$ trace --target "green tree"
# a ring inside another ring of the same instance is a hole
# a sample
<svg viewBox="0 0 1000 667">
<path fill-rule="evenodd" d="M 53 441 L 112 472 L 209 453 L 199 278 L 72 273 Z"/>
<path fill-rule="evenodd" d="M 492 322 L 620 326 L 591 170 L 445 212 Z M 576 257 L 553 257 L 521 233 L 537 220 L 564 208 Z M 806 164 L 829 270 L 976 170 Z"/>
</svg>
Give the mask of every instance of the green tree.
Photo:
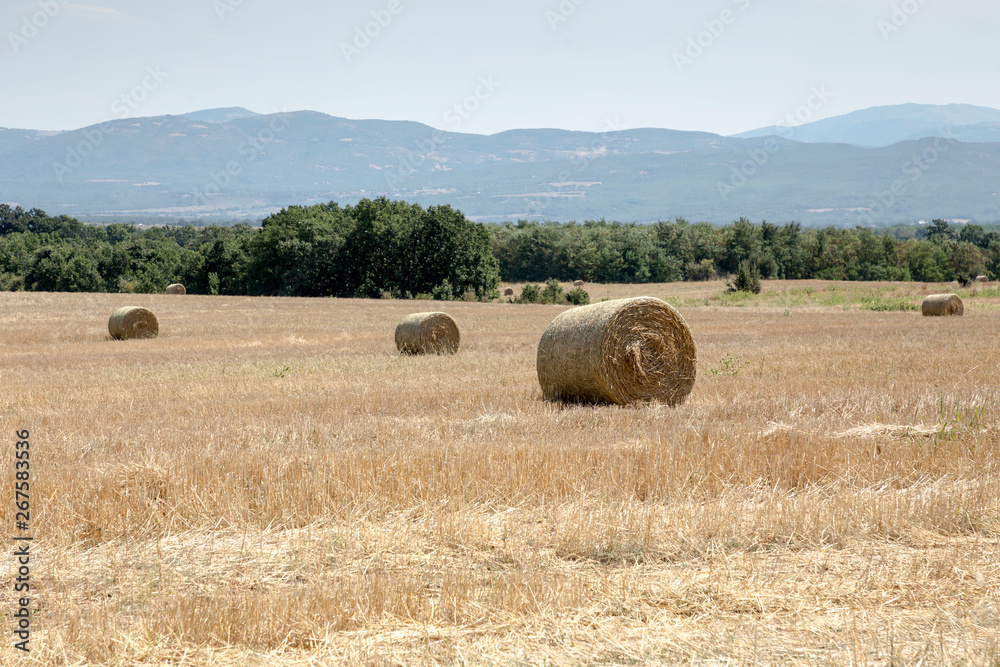
<svg viewBox="0 0 1000 667">
<path fill-rule="evenodd" d="M 66 269 L 67 261 L 67 251 L 65 246 L 47 245 L 36 250 L 31 257 L 25 279 L 25 285 L 28 290 L 50 292 L 59 291 L 61 277 Z"/>
<path fill-rule="evenodd" d="M 246 291 L 252 295 L 321 296 L 337 294 L 344 281 L 349 259 L 340 255 L 354 222 L 336 203 L 309 207 L 291 206 L 265 219 L 260 230 L 246 244 Z M 213 250 L 222 255 L 226 254 L 225 242 L 216 250 L 217 241 L 204 254 L 209 261 Z M 204 272 L 219 274 L 221 280 L 220 265 L 205 265 Z"/>
<path fill-rule="evenodd" d="M 960 282 L 963 286 L 967 286 L 975 281 L 976 276 L 986 274 L 986 255 L 976 246 L 968 242 L 959 242 L 947 241 L 944 248 L 948 258 L 948 267 L 951 273 L 951 277 Z"/>
<path fill-rule="evenodd" d="M 924 240 L 910 240 L 905 243 L 902 251 L 905 264 L 909 273 L 913 280 L 921 282 L 942 282 L 949 279 L 947 271 L 948 259 L 943 248 L 943 244 Z"/>
<path fill-rule="evenodd" d="M 954 230 L 945 219 L 934 219 L 926 231 L 926 238 L 930 240 L 943 241 L 956 238 Z"/>
</svg>

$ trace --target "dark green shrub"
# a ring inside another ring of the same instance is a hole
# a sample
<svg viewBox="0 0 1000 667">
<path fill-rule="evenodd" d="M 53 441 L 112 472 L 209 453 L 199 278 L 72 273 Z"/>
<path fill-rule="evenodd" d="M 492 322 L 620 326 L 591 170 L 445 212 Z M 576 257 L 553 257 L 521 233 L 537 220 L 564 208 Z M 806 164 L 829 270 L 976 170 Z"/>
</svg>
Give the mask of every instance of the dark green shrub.
<svg viewBox="0 0 1000 667">
<path fill-rule="evenodd" d="M 541 303 L 541 290 L 538 285 L 532 284 L 526 284 L 522 289 L 520 295 L 514 299 L 514 302 L 520 304 L 532 304 Z"/>
<path fill-rule="evenodd" d="M 558 305 L 567 302 L 562 288 L 555 279 L 549 278 L 546 282 L 545 288 L 541 291 L 540 298 L 541 303 Z"/>
<path fill-rule="evenodd" d="M 736 274 L 727 283 L 728 292 L 747 292 L 758 294 L 761 292 L 761 284 L 760 273 L 756 265 L 748 260 L 742 260 L 739 264 Z"/>
<path fill-rule="evenodd" d="M 587 305 L 590 303 L 590 298 L 588 293 L 582 288 L 575 288 L 566 293 L 565 298 L 571 304 L 576 306 Z"/>
<path fill-rule="evenodd" d="M 432 295 L 434 300 L 442 300 L 447 301 L 454 300 L 453 290 L 450 282 L 446 278 L 437 286 L 432 289 Z"/>
<path fill-rule="evenodd" d="M 699 262 L 688 262 L 684 267 L 685 279 L 689 281 L 706 281 L 715 279 L 718 276 L 713 263 L 711 259 L 704 259 Z"/>
</svg>

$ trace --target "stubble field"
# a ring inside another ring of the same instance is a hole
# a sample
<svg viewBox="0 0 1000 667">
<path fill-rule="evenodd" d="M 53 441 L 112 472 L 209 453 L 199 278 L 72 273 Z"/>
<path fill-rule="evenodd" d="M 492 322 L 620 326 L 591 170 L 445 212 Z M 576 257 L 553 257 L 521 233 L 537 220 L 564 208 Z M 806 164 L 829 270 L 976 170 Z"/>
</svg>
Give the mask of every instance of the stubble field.
<svg viewBox="0 0 1000 667">
<path fill-rule="evenodd" d="M 771 299 L 739 308 L 712 305 L 722 285 L 587 286 L 593 298 L 650 295 L 678 302 L 699 347 L 698 379 L 683 407 L 562 406 L 542 401 L 535 373 L 535 349 L 543 329 L 564 307 L 503 304 L 145 295 L 0 293 L 0 498 L 5 534 L 13 537 L 15 431 L 31 433 L 32 653 L 14 651 L 14 541 L 0 546 L 0 664 L 50 665 L 581 664 L 1000 664 L 1000 345 L 1000 299 L 967 299 L 963 318 L 922 318 L 919 314 L 822 305 L 831 283 L 770 284 Z M 463 332 L 461 351 L 453 357 L 404 357 L 395 353 L 393 327 L 407 313 L 440 309 L 453 314 Z M 160 318 L 159 339 L 122 342 L 107 341 L 107 317 L 120 305 L 145 305 Z"/>
</svg>

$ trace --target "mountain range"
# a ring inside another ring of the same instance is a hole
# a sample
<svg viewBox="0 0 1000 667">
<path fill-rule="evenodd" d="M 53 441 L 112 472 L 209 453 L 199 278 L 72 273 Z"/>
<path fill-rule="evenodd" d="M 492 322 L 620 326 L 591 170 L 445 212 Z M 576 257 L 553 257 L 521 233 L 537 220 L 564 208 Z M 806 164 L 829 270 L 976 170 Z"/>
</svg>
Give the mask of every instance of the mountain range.
<svg viewBox="0 0 1000 667">
<path fill-rule="evenodd" d="M 799 125 L 771 126 L 733 135 L 740 138 L 753 138 L 762 136 L 775 135 L 806 143 L 843 143 L 868 147 L 885 147 L 899 142 L 939 136 L 948 136 L 963 142 L 1000 142 L 1000 110 L 964 104 L 934 105 L 903 104 L 901 105 L 873 107 L 830 118 Z"/>
<path fill-rule="evenodd" d="M 556 220 L 612 219 L 639 222 L 678 217 L 726 224 L 739 217 L 806 224 L 877 225 L 936 218 L 1000 222 L 1000 111 L 965 105 L 876 107 L 799 126 L 764 128 L 734 136 L 650 128 L 582 132 L 553 129 L 512 130 L 488 136 L 438 130 L 416 122 L 344 119 L 310 111 L 260 115 L 239 107 L 198 111 L 184 115 L 119 119 L 68 132 L 0 129 L 0 201 L 91 219 L 102 216 L 261 217 L 286 205 L 336 201 L 346 204 L 381 195 L 429 205 L 448 203 L 479 220 L 549 219 Z"/>
</svg>

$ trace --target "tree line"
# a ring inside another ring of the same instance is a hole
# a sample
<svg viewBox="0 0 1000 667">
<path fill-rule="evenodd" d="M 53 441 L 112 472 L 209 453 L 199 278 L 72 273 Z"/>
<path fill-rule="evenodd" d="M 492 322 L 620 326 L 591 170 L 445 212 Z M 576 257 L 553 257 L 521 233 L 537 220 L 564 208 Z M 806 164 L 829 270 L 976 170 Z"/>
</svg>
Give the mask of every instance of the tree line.
<svg viewBox="0 0 1000 667">
<path fill-rule="evenodd" d="M 170 282 L 182 282 L 190 293 L 203 294 L 411 298 L 415 297 L 492 299 L 498 295 L 499 273 L 486 226 L 469 221 L 451 206 L 423 207 L 382 198 L 342 207 L 334 202 L 307 207 L 291 206 L 266 218 L 259 229 L 243 223 L 232 226 L 170 226 L 141 229 L 126 224 L 88 225 L 66 216 L 50 217 L 43 212 L 0 205 L 0 288 L 9 290 L 161 293 Z"/>
<path fill-rule="evenodd" d="M 138 227 L 121 223 L 94 225 L 0 203 L 0 290 L 115 292 L 162 292 L 169 282 L 182 282 L 190 292 L 203 294 L 476 299 L 496 299 L 500 278 L 510 282 L 543 282 L 549 279 L 630 283 L 705 280 L 736 273 L 741 263 L 753 265 L 762 278 L 858 280 L 969 281 L 981 274 L 1000 277 L 1000 233 L 972 224 L 956 226 L 938 219 L 915 235 L 910 227 L 883 234 L 866 228 L 803 229 L 798 223 L 779 225 L 742 219 L 723 227 L 677 219 L 644 225 L 591 220 L 581 224 L 521 221 L 502 225 L 473 223 L 451 206 L 422 206 L 380 198 L 345 207 L 334 203 L 289 207 L 266 218 L 261 225 Z"/>
<path fill-rule="evenodd" d="M 863 227 L 803 229 L 799 223 L 777 225 L 764 221 L 757 225 L 744 218 L 722 228 L 708 223 L 690 223 L 680 217 L 674 221 L 640 225 L 590 221 L 581 224 L 522 222 L 491 226 L 493 246 L 504 281 L 540 281 L 549 278 L 605 283 L 632 283 L 706 280 L 735 274 L 742 261 L 752 263 L 763 278 L 779 279 L 882 280 L 937 282 L 957 280 L 965 283 L 982 274 L 1000 275 L 1000 233 L 972 224 L 957 226 L 940 219 L 922 229 L 920 238 L 902 238 Z"/>
</svg>

